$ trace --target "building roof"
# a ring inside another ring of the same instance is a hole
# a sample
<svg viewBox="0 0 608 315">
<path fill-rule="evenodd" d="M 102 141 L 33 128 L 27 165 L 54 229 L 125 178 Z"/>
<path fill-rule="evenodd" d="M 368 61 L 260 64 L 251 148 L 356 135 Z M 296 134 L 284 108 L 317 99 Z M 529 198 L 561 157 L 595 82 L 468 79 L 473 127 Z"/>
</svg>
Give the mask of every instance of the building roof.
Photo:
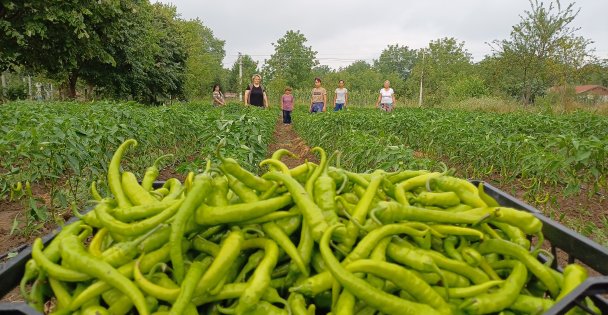
<svg viewBox="0 0 608 315">
<path fill-rule="evenodd" d="M 608 91 L 608 88 L 598 85 L 582 85 L 580 86 L 575 86 L 575 90 L 576 94 L 584 93 L 588 91 L 592 90 L 596 88 L 600 88 L 600 89 Z"/>
</svg>

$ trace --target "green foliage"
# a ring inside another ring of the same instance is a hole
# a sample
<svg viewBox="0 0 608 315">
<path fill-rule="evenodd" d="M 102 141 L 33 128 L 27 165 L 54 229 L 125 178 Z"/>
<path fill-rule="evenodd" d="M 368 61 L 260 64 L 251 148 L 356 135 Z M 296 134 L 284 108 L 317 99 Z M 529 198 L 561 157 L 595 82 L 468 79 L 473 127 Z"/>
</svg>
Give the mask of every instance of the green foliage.
<svg viewBox="0 0 608 315">
<path fill-rule="evenodd" d="M 0 198 L 5 197 L 11 185 L 18 182 L 46 182 L 52 185 L 65 185 L 70 191 L 69 201 L 85 200 L 76 196 L 87 188 L 90 181 L 99 179 L 103 181 L 112 152 L 126 139 L 135 138 L 139 144 L 135 151 L 126 157 L 125 163 L 140 176 L 156 157 L 168 153 L 176 155 L 174 166 L 180 166 L 183 171 L 202 167 L 205 158 L 213 157 L 216 144 L 222 139 L 226 139 L 226 150 L 248 169 L 254 171 L 258 169 L 256 163 L 264 158 L 274 127 L 276 112 L 234 105 L 220 108 L 213 108 L 207 104 L 188 103 L 171 106 L 147 107 L 134 103 L 111 103 L 101 102 L 89 104 L 65 103 L 46 103 L 18 102 L 6 104 L 0 107 L 0 150 L 4 153 L 0 158 Z M 70 178 L 67 182 L 61 179 Z"/>
<path fill-rule="evenodd" d="M 419 56 L 416 50 L 410 49 L 406 46 L 402 46 L 396 45 L 390 45 L 381 52 L 380 58 L 374 61 L 374 66 L 380 73 L 387 74 L 391 73 L 396 74 L 404 81 L 408 79 L 414 66 L 418 61 Z"/>
<path fill-rule="evenodd" d="M 302 88 L 308 86 L 312 80 L 312 68 L 318 64 L 316 57 L 317 52 L 312 50 L 311 46 L 306 46 L 307 38 L 299 31 L 294 31 L 290 30 L 281 38 L 275 43 L 273 43 L 275 50 L 271 57 L 267 60 L 263 70 L 266 82 L 270 82 L 275 78 L 283 78 L 292 88 Z"/>
<path fill-rule="evenodd" d="M 337 88 L 339 80 L 345 80 L 345 86 L 349 91 L 349 99 L 355 103 L 369 106 L 373 105 L 378 97 L 378 92 L 383 86 L 384 80 L 389 80 L 398 97 L 405 95 L 405 81 L 401 79 L 397 73 L 393 72 L 382 72 L 365 61 L 359 60 L 344 68 L 336 72 L 329 73 L 325 76 L 321 76 L 324 85 L 328 92 L 328 99 L 333 100 L 335 87 Z M 312 88 L 312 84 L 309 86 Z"/>
<path fill-rule="evenodd" d="M 0 13 L 0 28 L 6 36 L 0 37 L 0 70 L 23 67 L 30 72 L 41 73 L 64 82 L 63 87 L 70 98 L 75 98 L 78 80 L 83 79 L 90 88 L 94 88 L 97 97 L 120 99 L 134 99 L 141 102 L 157 103 L 167 99 L 184 98 L 200 98 L 210 94 L 211 85 L 225 80 L 225 72 L 221 62 L 225 55 L 224 42 L 214 37 L 212 31 L 199 20 L 186 21 L 179 18 L 175 7 L 146 1 L 108 1 L 94 2 L 77 0 L 44 2 L 27 0 L 23 1 L 4 1 Z"/>
<path fill-rule="evenodd" d="M 548 6 L 543 2 L 536 0 L 530 0 L 530 10 L 525 11 L 519 23 L 513 26 L 509 39 L 493 42 L 496 60 L 494 64 L 502 79 L 498 82 L 507 93 L 522 100 L 526 104 L 533 102 L 536 97 L 543 94 L 551 85 L 565 85 L 574 81 L 570 74 L 582 66 L 589 54 L 587 46 L 592 42 L 575 34 L 579 29 L 570 25 L 577 16 L 579 11 L 574 9 L 574 2 L 564 7 L 557 1 L 550 1 Z"/>
<path fill-rule="evenodd" d="M 578 72 L 578 82 L 581 84 L 589 84 L 600 85 L 608 88 L 608 59 L 604 59 L 602 60 L 594 60 L 582 67 Z"/>
<path fill-rule="evenodd" d="M 10 85 L 6 90 L 6 96 L 8 100 L 25 100 L 28 96 L 27 85 L 21 82 L 15 85 Z"/>
<path fill-rule="evenodd" d="M 65 77 L 71 93 L 75 95 L 75 85 L 82 65 L 90 60 L 110 66 L 115 66 L 116 62 L 112 54 L 110 45 L 105 45 L 113 39 L 112 27 L 129 13 L 130 4 L 113 1 L 96 2 L 75 0 L 63 1 L 27 1 L 4 1 L 0 26 L 6 36 L 2 37 L 0 44 L 3 48 L 0 68 L 4 70 L 15 65 L 25 65 L 32 70 L 44 70 L 51 74 Z"/>
<path fill-rule="evenodd" d="M 389 148 L 400 147 L 421 152 L 427 157 L 440 160 L 449 160 L 450 166 L 460 167 L 465 176 L 472 178 L 482 178 L 489 174 L 498 174 L 505 182 L 520 179 L 532 181 L 531 194 L 544 185 L 567 187 L 567 193 L 578 193 L 583 185 L 588 187 L 591 193 L 606 188 L 608 177 L 608 118 L 586 112 L 577 112 L 565 115 L 558 115 L 542 113 L 518 112 L 503 114 L 457 110 L 409 108 L 399 109 L 391 113 L 384 113 L 377 110 L 356 108 L 345 112 L 313 115 L 301 113 L 294 115 L 295 127 L 310 146 L 320 145 L 332 150 L 342 150 L 344 157 L 357 157 L 346 161 L 350 169 L 365 170 L 376 167 L 385 160 L 377 155 L 386 155 Z M 390 162 L 395 168 L 401 161 L 405 166 L 419 162 L 404 154 Z"/>
<path fill-rule="evenodd" d="M 221 82 L 223 79 L 221 75 L 223 71 L 222 62 L 225 56 L 225 52 L 224 47 L 225 41 L 215 38 L 211 29 L 203 25 L 201 21 L 197 19 L 186 21 L 179 21 L 179 27 L 184 35 L 184 42 L 186 49 L 187 57 L 185 65 L 184 86 L 184 96 L 188 99 L 199 99 L 211 95 L 213 85 Z"/>
<path fill-rule="evenodd" d="M 430 160 L 415 158 L 413 150 L 402 142 L 393 132 L 385 128 L 371 128 L 366 123 L 369 114 L 377 121 L 383 115 L 377 111 L 357 109 L 339 112 L 329 112 L 325 114 L 309 114 L 301 108 L 294 112 L 295 128 L 309 146 L 321 146 L 329 152 L 337 150 L 342 152 L 340 163 L 342 167 L 360 172 L 370 171 L 379 168 L 392 171 L 406 169 L 426 169 L 435 167 L 436 163 Z M 386 115 L 394 118 L 394 115 L 388 114 Z"/>
<path fill-rule="evenodd" d="M 467 76 L 455 81 L 448 87 L 449 91 L 449 99 L 454 100 L 461 101 L 470 98 L 476 98 L 485 96 L 489 95 L 489 90 L 483 80 L 476 76 Z"/>
<path fill-rule="evenodd" d="M 259 74 L 258 66 L 258 62 L 254 61 L 249 55 L 241 55 L 242 63 L 242 80 L 239 86 L 239 60 L 237 59 L 231 69 L 228 77 L 227 86 L 223 89 L 227 91 L 239 92 L 243 92 L 251 82 L 251 79 L 254 74 Z"/>
<path fill-rule="evenodd" d="M 449 87 L 460 79 L 469 75 L 474 70 L 471 61 L 471 55 L 464 47 L 464 42 L 459 42 L 453 38 L 442 38 L 430 42 L 428 47 L 419 51 L 419 61 L 414 67 L 411 75 L 406 83 L 407 87 L 407 95 L 412 98 L 418 98 L 419 88 L 421 77 L 423 82 L 423 104 L 430 105 L 435 105 L 440 103 L 446 99 L 450 94 Z"/>
</svg>

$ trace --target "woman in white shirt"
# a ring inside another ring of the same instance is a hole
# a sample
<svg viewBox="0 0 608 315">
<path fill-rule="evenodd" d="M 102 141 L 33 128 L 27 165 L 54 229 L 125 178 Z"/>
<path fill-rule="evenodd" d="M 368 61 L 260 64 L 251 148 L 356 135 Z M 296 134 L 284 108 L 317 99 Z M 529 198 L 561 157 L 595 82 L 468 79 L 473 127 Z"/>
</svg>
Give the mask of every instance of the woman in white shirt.
<svg viewBox="0 0 608 315">
<path fill-rule="evenodd" d="M 378 99 L 375 105 L 376 108 L 380 107 L 381 110 L 389 112 L 393 110 L 395 103 L 395 98 L 394 91 L 390 86 L 390 82 L 391 81 L 387 80 L 384 83 L 384 88 L 381 89 L 380 92 Z"/>
</svg>

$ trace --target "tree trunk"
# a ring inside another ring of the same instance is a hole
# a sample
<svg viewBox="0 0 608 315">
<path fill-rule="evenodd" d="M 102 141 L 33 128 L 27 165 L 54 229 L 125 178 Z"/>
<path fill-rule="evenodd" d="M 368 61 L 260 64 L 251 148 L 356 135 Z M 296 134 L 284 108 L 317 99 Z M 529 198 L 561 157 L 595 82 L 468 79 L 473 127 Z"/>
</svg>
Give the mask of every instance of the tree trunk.
<svg viewBox="0 0 608 315">
<path fill-rule="evenodd" d="M 72 71 L 68 76 L 67 82 L 68 90 L 68 96 L 71 100 L 76 98 L 76 86 L 78 78 L 78 71 Z"/>
</svg>

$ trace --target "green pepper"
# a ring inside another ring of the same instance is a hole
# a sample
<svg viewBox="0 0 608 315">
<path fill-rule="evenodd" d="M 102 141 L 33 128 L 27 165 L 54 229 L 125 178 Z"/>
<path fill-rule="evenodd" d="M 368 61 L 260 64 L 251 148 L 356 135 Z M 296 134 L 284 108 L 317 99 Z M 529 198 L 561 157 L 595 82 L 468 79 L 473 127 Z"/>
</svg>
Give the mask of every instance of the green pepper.
<svg viewBox="0 0 608 315">
<path fill-rule="evenodd" d="M 196 290 L 197 284 L 202 277 L 208 263 L 202 262 L 196 262 L 192 263 L 185 277 L 185 279 L 182 283 L 181 289 L 179 290 L 179 294 L 175 302 L 172 306 L 169 313 L 171 315 L 179 315 L 183 314 Z"/>
<path fill-rule="evenodd" d="M 118 235 L 127 236 L 138 236 L 151 230 L 173 217 L 181 206 L 182 202 L 176 203 L 156 215 L 140 221 L 129 223 L 125 223 L 118 220 L 110 214 L 112 207 L 110 203 L 103 200 L 95 209 L 95 213 L 97 217 L 102 223 L 104 227 L 108 229 L 110 233 L 114 233 Z"/>
<path fill-rule="evenodd" d="M 257 218 L 283 208 L 293 203 L 291 194 L 284 194 L 284 195 L 277 197 L 252 203 L 230 205 L 222 207 L 213 207 L 203 203 L 196 209 L 194 217 L 195 223 L 202 225 L 213 225 L 229 223 L 233 223 L 250 220 Z"/>
<path fill-rule="evenodd" d="M 76 282 L 86 281 L 91 278 L 88 274 L 70 269 L 57 264 L 51 261 L 47 256 L 43 254 L 42 249 L 42 241 L 40 238 L 36 238 L 32 246 L 32 257 L 36 262 L 39 267 L 43 270 L 50 276 L 56 279 L 61 281 Z M 77 239 L 75 235 L 70 235 L 63 238 L 63 242 L 67 238 L 72 236 Z"/>
<path fill-rule="evenodd" d="M 276 172 L 271 172 L 262 176 L 265 178 L 282 182 L 291 194 L 293 201 L 299 208 L 312 231 L 313 239 L 319 240 L 323 232 L 328 226 L 327 222 L 326 222 L 321 209 L 315 204 L 311 197 L 301 185 L 294 179 L 288 175 Z"/>
<path fill-rule="evenodd" d="M 437 206 L 441 207 L 446 208 L 459 205 L 461 202 L 458 196 L 455 192 L 447 191 L 449 192 L 422 192 L 417 195 L 412 201 L 414 203 L 419 203 L 426 206 Z"/>
<path fill-rule="evenodd" d="M 159 174 L 159 170 L 161 161 L 166 159 L 173 158 L 173 154 L 167 154 L 159 157 L 154 161 L 153 165 L 147 168 L 145 172 L 144 176 L 142 180 L 142 185 L 141 183 L 142 188 L 148 191 L 152 190 L 152 187 L 154 182 L 158 176 Z"/>
<path fill-rule="evenodd" d="M 484 314 L 498 312 L 508 307 L 514 303 L 525 284 L 527 277 L 527 270 L 525 265 L 517 261 L 512 261 L 512 270 L 509 276 L 504 282 L 503 286 L 493 292 L 479 295 L 466 300 L 460 307 L 470 313 L 477 314 Z"/>
<path fill-rule="evenodd" d="M 184 267 L 184 260 L 181 243 L 182 238 L 184 235 L 187 222 L 191 220 L 198 206 L 201 205 L 207 194 L 212 188 L 211 178 L 207 173 L 198 175 L 194 178 L 192 189 L 187 193 L 185 198 L 179 207 L 171 225 L 170 243 L 171 245 L 171 259 L 173 270 L 173 275 L 178 283 L 182 283 L 185 274 Z"/>
<path fill-rule="evenodd" d="M 336 183 L 333 178 L 328 175 L 328 159 L 324 151 L 321 148 L 321 162 L 319 166 L 321 173 L 314 182 L 312 196 L 316 203 L 321 209 L 327 223 L 331 225 L 339 223 L 337 212 L 336 197 Z M 336 239 L 339 240 L 340 236 Z"/>
<path fill-rule="evenodd" d="M 324 260 L 333 277 L 340 282 L 341 285 L 369 305 L 386 314 L 442 314 L 429 306 L 422 304 L 410 302 L 388 294 L 373 287 L 364 280 L 357 277 L 346 270 L 334 256 L 332 250 L 328 247 L 332 232 L 339 226 L 335 225 L 325 231 L 320 243 L 320 249 Z"/>
<path fill-rule="evenodd" d="M 462 203 L 469 205 L 474 208 L 480 208 L 487 207 L 487 205 L 479 196 L 478 192 L 477 187 L 472 184 L 466 180 L 449 176 L 441 176 L 430 179 L 430 186 L 445 192 L 451 191 L 457 194 Z"/>
<path fill-rule="evenodd" d="M 133 205 L 142 205 L 149 204 L 158 203 L 158 200 L 151 195 L 149 191 L 145 189 L 139 184 L 135 174 L 128 172 L 123 172 L 121 176 L 121 182 L 123 190 L 125 194 L 129 200 Z"/>
<path fill-rule="evenodd" d="M 141 315 L 148 315 L 149 313 L 144 297 L 140 290 L 127 278 L 107 263 L 100 261 L 86 251 L 76 236 L 69 236 L 65 238 L 60 246 L 62 259 L 75 268 L 93 277 L 103 280 L 122 292 L 130 298 Z"/>
<path fill-rule="evenodd" d="M 568 264 L 564 269 L 564 278 L 560 293 L 556 298 L 556 302 L 557 301 L 561 300 L 586 280 L 588 276 L 588 272 L 583 266 L 576 264 Z"/>
<path fill-rule="evenodd" d="M 228 185 L 228 179 L 224 176 L 215 176 L 212 181 L 212 188 L 207 198 L 207 203 L 211 206 L 223 207 L 228 205 L 229 202 L 227 197 L 229 188 Z"/>
<path fill-rule="evenodd" d="M 131 206 L 131 203 L 127 197 L 123 189 L 121 181 L 120 167 L 120 163 L 123 156 L 126 150 L 130 147 L 137 147 L 137 141 L 133 139 L 128 139 L 120 145 L 118 149 L 115 152 L 112 158 L 109 166 L 107 175 L 108 179 L 108 185 L 110 190 L 117 202 L 119 207 L 127 208 L 127 207 Z"/>
<path fill-rule="evenodd" d="M 269 278 L 278 260 L 279 252 L 278 247 L 275 242 L 271 240 L 258 238 L 256 239 L 246 240 L 243 244 L 243 249 L 252 248 L 263 248 L 265 253 L 263 258 L 251 277 L 248 281 L 246 289 L 240 297 L 237 305 L 235 309 L 236 314 L 241 314 L 255 306 L 259 301 L 264 293 L 269 287 L 271 278 Z"/>
<path fill-rule="evenodd" d="M 483 241 L 478 248 L 479 253 L 483 255 L 491 253 L 496 253 L 510 256 L 516 258 L 521 262 L 538 278 L 546 285 L 552 296 L 557 296 L 559 292 L 559 285 L 551 273 L 549 268 L 545 266 L 541 263 L 526 250 L 519 246 L 508 241 L 496 239 L 489 239 Z"/>
<path fill-rule="evenodd" d="M 272 183 L 266 180 L 255 175 L 241 167 L 237 161 L 231 158 L 226 158 L 222 156 L 220 150 L 221 146 L 218 146 L 216 152 L 218 157 L 222 163 L 221 167 L 220 167 L 225 174 L 229 174 L 231 175 L 249 187 L 258 191 L 264 191 L 269 189 L 272 187 Z"/>
</svg>

